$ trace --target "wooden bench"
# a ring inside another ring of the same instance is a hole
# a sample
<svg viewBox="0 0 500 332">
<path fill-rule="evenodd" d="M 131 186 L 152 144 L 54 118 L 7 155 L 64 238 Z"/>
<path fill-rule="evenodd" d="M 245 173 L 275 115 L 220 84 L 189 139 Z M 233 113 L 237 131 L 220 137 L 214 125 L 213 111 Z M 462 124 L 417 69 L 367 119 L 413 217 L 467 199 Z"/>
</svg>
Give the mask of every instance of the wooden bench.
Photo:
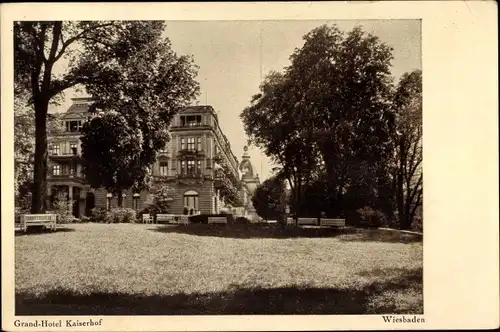
<svg viewBox="0 0 500 332">
<path fill-rule="evenodd" d="M 208 224 L 227 224 L 227 217 L 208 217 Z"/>
<path fill-rule="evenodd" d="M 298 218 L 298 225 L 317 225 L 317 218 Z"/>
<path fill-rule="evenodd" d="M 153 217 L 149 214 L 143 214 L 142 217 L 142 221 L 143 223 L 147 223 L 148 224 L 153 222 Z"/>
<path fill-rule="evenodd" d="M 321 218 L 320 221 L 320 226 L 326 226 L 341 227 L 345 227 L 345 219 L 335 219 Z"/>
<path fill-rule="evenodd" d="M 176 216 L 172 214 L 156 214 L 156 223 L 170 223 L 174 221 Z"/>
<path fill-rule="evenodd" d="M 57 228 L 57 214 L 28 214 L 26 215 L 21 215 L 20 223 L 20 227 L 25 233 L 28 227 L 33 226 L 43 226 L 54 232 Z"/>
<path fill-rule="evenodd" d="M 189 223 L 189 216 L 187 215 L 172 215 L 173 217 L 173 219 L 169 221 L 170 223 L 175 224 L 183 224 L 185 225 Z"/>
<path fill-rule="evenodd" d="M 289 217 L 286 219 L 286 224 L 289 225 L 293 225 L 295 224 L 295 220 L 293 218 Z"/>
</svg>

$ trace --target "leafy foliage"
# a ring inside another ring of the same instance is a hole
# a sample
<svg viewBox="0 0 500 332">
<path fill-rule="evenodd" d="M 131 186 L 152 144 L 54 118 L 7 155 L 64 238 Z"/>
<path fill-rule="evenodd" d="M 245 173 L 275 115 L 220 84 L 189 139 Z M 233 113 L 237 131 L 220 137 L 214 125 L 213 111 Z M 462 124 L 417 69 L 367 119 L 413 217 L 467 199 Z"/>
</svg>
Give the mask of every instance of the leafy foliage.
<svg viewBox="0 0 500 332">
<path fill-rule="evenodd" d="M 369 227 L 378 227 L 384 225 L 387 221 L 386 222 L 386 217 L 381 211 L 377 210 L 374 209 L 368 206 L 366 206 L 362 208 L 357 210 L 357 212 L 360 216 L 361 225 Z"/>
<path fill-rule="evenodd" d="M 274 177 L 266 180 L 256 188 L 255 192 L 252 198 L 253 205 L 258 215 L 264 219 L 269 220 L 281 220 L 285 211 L 287 201 L 285 184 L 281 179 Z"/>
<path fill-rule="evenodd" d="M 16 85 L 15 94 L 27 93 L 34 109 L 36 142 L 35 146 L 32 212 L 36 213 L 44 210 L 43 201 L 46 186 L 47 164 L 47 133 L 46 120 L 49 102 L 56 100 L 67 88 L 85 88 L 90 95 L 95 98 L 102 108 L 130 112 L 132 106 L 123 107 L 122 102 L 136 104 L 134 110 L 153 109 L 153 113 L 162 107 L 162 114 L 158 116 L 168 123 L 177 106 L 190 99 L 197 90 L 197 86 L 190 77 L 195 73 L 188 58 L 184 57 L 179 58 L 170 50 L 168 41 L 160 38 L 165 26 L 163 22 L 153 21 L 14 21 L 14 68 Z M 165 135 L 162 129 L 153 125 L 158 118 L 148 118 L 149 122 L 140 117 L 140 124 L 147 142 L 159 128 L 158 135 Z M 57 75 L 54 70 L 55 64 L 66 63 L 66 69 Z M 150 154 L 146 159 L 154 158 L 154 153 L 144 148 L 144 154 Z M 164 144 L 154 140 L 153 150 Z M 127 98 L 133 98 L 135 102 L 130 102 Z M 149 75 L 149 80 L 145 79 L 145 75 Z M 157 93 L 164 89 L 164 93 Z M 149 135 L 144 132 L 150 130 Z"/>
<path fill-rule="evenodd" d="M 393 105 L 396 115 L 395 132 L 393 136 L 395 143 L 395 156 L 394 160 L 395 170 L 395 179 L 397 195 L 397 207 L 400 225 L 404 229 L 410 228 L 422 206 L 422 187 L 423 183 L 422 162 L 422 72 L 418 70 L 403 75 L 400 80 L 395 92 Z"/>
<path fill-rule="evenodd" d="M 243 203 L 239 194 L 239 190 L 241 189 L 241 184 L 238 178 L 236 178 L 231 170 L 227 164 L 223 163 L 221 169 L 217 170 L 217 176 L 227 179 L 227 185 L 223 186 L 220 190 L 220 195 L 225 201 L 227 203 L 233 206 L 241 206 Z"/>
<path fill-rule="evenodd" d="M 107 218 L 107 211 L 105 208 L 101 208 L 97 207 L 95 208 L 93 208 L 91 213 L 92 219 L 95 222 L 102 223 L 106 222 Z"/>
<path fill-rule="evenodd" d="M 108 223 L 132 223 L 136 221 L 136 213 L 134 209 L 128 208 L 113 208 L 107 213 L 107 217 L 106 219 Z"/>
<path fill-rule="evenodd" d="M 72 207 L 75 202 L 74 200 L 69 200 L 67 193 L 63 192 L 58 192 L 52 207 L 54 213 L 57 214 L 59 223 L 66 223 L 71 222 L 73 218 L 72 213 Z"/>
<path fill-rule="evenodd" d="M 392 57 L 391 48 L 383 43 L 375 36 L 366 33 L 358 26 L 348 33 L 323 25 L 304 35 L 304 45 L 290 56 L 291 65 L 285 68 L 283 73 L 271 72 L 260 88 L 260 94 L 253 97 L 251 106 L 247 107 L 241 114 L 246 132 L 252 143 L 260 147 L 281 166 L 280 174 L 287 179 L 292 190 L 292 207 L 298 215 L 314 200 L 306 198 L 315 192 L 326 203 L 320 208 L 330 215 L 339 216 L 363 207 L 376 197 L 389 173 L 386 166 L 392 157 L 393 145 L 391 138 L 391 130 L 394 118 L 391 102 L 392 78 L 389 73 Z"/>
<path fill-rule="evenodd" d="M 81 141 L 82 143 L 82 157 L 85 162 L 84 169 L 87 181 L 92 188 L 103 188 L 121 198 L 123 191 L 133 186 L 139 186 L 145 181 L 148 174 L 148 165 L 143 165 L 141 158 L 142 147 L 141 132 L 136 128 L 131 127 L 123 116 L 115 112 L 109 112 L 98 116 L 85 124 L 82 133 Z M 119 199 L 119 207 L 123 201 Z"/>
<path fill-rule="evenodd" d="M 16 206 L 21 206 L 26 207 L 31 206 L 31 202 L 27 205 L 26 198 L 31 199 L 31 192 L 33 184 L 33 170 L 35 143 L 35 118 L 33 110 L 33 105 L 29 99 L 29 94 L 25 92 L 19 92 L 14 99 L 14 172 L 15 176 L 14 183 L 14 188 L 16 200 Z M 47 130 L 49 135 L 56 135 L 62 131 L 62 125 L 58 118 L 58 114 L 47 114 Z"/>
<path fill-rule="evenodd" d="M 195 97 L 198 92 L 198 84 L 194 79 L 196 69 L 190 58 L 183 56 L 179 57 L 171 49 L 168 39 L 161 39 L 164 25 L 153 25 L 146 29 L 135 31 L 131 37 L 149 41 L 141 49 L 137 49 L 133 56 L 106 64 L 99 70 L 107 74 L 101 80 L 89 80 L 85 87 L 95 101 L 92 109 L 98 111 L 97 115 L 84 127 L 82 141 L 82 157 L 86 161 L 85 174 L 92 187 L 103 187 L 121 197 L 120 192 L 131 187 L 137 190 L 148 188 L 150 184 L 149 170 L 156 160 L 158 150 L 162 149 L 168 141 L 168 126 L 175 115 Z M 94 54 L 93 44 L 84 45 L 98 60 L 99 53 Z"/>
<path fill-rule="evenodd" d="M 157 181 L 150 189 L 151 199 L 145 202 L 144 206 L 139 215 L 146 214 L 151 214 L 153 215 L 163 213 L 168 213 L 171 211 L 170 208 L 169 203 L 167 200 L 166 193 L 168 190 L 168 184 L 162 183 Z"/>
</svg>

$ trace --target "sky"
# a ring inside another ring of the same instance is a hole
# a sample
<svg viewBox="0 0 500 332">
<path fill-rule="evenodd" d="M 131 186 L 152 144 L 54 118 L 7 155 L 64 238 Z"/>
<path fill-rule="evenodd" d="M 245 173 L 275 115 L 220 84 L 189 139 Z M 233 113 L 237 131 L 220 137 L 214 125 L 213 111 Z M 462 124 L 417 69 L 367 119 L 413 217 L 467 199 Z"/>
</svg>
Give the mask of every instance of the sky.
<svg viewBox="0 0 500 332">
<path fill-rule="evenodd" d="M 318 20 L 293 20 L 291 21 L 168 21 L 164 35 L 170 39 L 174 51 L 181 55 L 191 55 L 199 67 L 197 80 L 200 84 L 200 94 L 195 104 L 213 106 L 218 113 L 220 127 L 230 141 L 233 152 L 240 161 L 247 139 L 239 115 L 245 107 L 249 106 L 252 95 L 256 94 L 262 78 L 272 70 L 280 71 L 290 63 L 289 58 L 295 49 L 303 45 L 303 36 L 313 29 L 323 24 L 336 25 L 347 32 L 357 25 L 361 25 L 364 31 L 376 35 L 385 43 L 393 47 L 392 75 L 397 79 L 403 74 L 421 68 L 421 22 L 417 20 L 332 20 L 328 21 Z M 249 153 L 254 169 L 262 181 L 272 175 L 273 164 L 257 147 L 249 146 Z M 82 95 L 69 90 L 65 95 L 65 100 L 58 108 L 51 110 L 58 112 L 67 110 L 71 102 L 70 98 Z"/>
</svg>

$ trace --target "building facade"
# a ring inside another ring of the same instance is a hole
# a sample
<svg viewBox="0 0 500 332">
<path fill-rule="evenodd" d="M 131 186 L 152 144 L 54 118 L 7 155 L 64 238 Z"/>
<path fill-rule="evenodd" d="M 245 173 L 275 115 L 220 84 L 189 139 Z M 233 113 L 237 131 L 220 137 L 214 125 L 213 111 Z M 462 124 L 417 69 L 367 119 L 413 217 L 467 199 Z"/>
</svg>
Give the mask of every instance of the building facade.
<svg viewBox="0 0 500 332">
<path fill-rule="evenodd" d="M 165 198 L 169 203 L 171 214 L 212 214 L 224 211 L 253 216 L 250 197 L 252 189 L 248 183 L 258 181 L 258 177 L 252 179 L 246 174 L 244 180 L 240 174 L 241 165 L 231 150 L 230 143 L 220 128 L 215 110 L 210 106 L 192 106 L 184 109 L 175 116 L 170 126 L 170 139 L 163 150 L 159 152 L 157 160 L 151 171 L 153 184 L 161 184 Z M 93 207 L 110 209 L 117 206 L 117 198 L 103 189 L 92 189 L 86 182 L 82 171 L 80 135 L 83 124 L 90 119 L 89 108 L 90 100 L 86 98 L 74 98 L 71 106 L 61 117 L 65 131 L 48 139 L 49 146 L 47 200 L 50 207 L 59 191 L 66 192 L 73 203 L 73 213 L 74 217 L 90 216 Z M 139 211 L 153 199 L 150 191 L 134 192 L 128 191 L 124 193 L 123 206 Z M 234 206 L 227 203 L 228 192 L 238 193 L 239 202 Z M 245 150 L 244 160 L 249 159 Z"/>
</svg>

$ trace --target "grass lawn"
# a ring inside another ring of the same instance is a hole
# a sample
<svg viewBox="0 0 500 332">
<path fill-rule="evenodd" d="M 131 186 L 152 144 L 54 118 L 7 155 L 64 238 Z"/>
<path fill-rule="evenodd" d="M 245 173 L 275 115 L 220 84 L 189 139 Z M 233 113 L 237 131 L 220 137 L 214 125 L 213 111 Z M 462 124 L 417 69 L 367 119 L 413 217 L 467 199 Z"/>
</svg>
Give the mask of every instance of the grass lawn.
<svg viewBox="0 0 500 332">
<path fill-rule="evenodd" d="M 200 314 L 378 314 L 386 313 L 423 314 L 422 277 L 422 241 L 409 239 L 402 241 L 398 233 L 376 230 L 355 230 L 339 231 L 327 229 L 279 230 L 274 226 L 200 225 L 178 226 L 131 224 L 71 224 L 53 233 L 18 235 L 15 240 L 16 315 L 127 315 L 138 314 L 161 315 Z"/>
</svg>

